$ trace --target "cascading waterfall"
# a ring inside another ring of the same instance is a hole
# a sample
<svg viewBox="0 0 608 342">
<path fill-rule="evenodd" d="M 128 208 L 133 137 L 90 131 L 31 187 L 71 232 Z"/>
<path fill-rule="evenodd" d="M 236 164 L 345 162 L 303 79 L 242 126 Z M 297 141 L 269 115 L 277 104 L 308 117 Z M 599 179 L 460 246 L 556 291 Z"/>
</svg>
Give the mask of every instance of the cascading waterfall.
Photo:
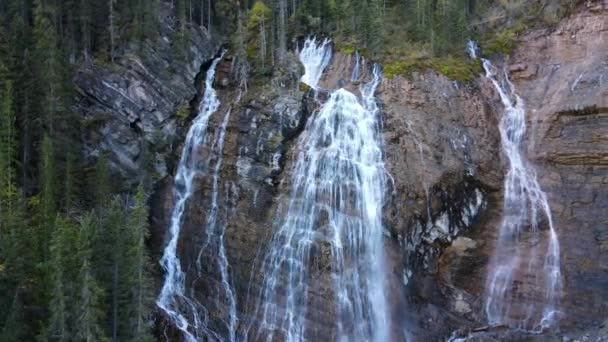
<svg viewBox="0 0 608 342">
<path fill-rule="evenodd" d="M 299 55 L 299 58 L 305 68 L 305 72 L 301 79 L 302 82 L 314 89 L 317 89 L 318 83 L 325 69 L 329 63 L 332 57 L 331 44 L 331 40 L 327 39 L 320 42 L 314 37 L 310 37 L 305 40 L 304 45 Z"/>
<path fill-rule="evenodd" d="M 344 341 L 389 341 L 389 310 L 385 295 L 382 208 L 387 178 L 381 146 L 379 111 L 374 94 L 381 80 L 380 66 L 375 65 L 373 71 L 373 80 L 361 87 L 362 102 L 352 93 L 344 89 L 335 90 L 328 100 L 310 120 L 298 143 L 299 154 L 293 171 L 291 196 L 285 211 L 280 211 L 277 230 L 270 242 L 269 251 L 262 266 L 263 288 L 257 310 L 261 320 L 259 334 L 270 342 L 276 333 L 289 342 L 306 340 L 307 318 L 310 291 L 316 279 L 311 274 L 310 258 L 326 249 L 329 255 L 330 284 L 337 313 L 335 319 L 337 339 Z M 308 40 L 299 56 L 307 72 L 301 79 L 314 89 L 331 56 L 327 49 L 328 41 L 318 44 Z"/>
<path fill-rule="evenodd" d="M 537 180 L 536 172 L 523 155 L 523 143 L 526 131 L 524 102 L 515 92 L 505 71 L 504 82 L 500 83 L 489 60 L 482 59 L 487 78 L 491 81 L 499 94 L 505 110 L 499 126 L 502 147 L 509 161 L 509 169 L 505 178 L 503 219 L 486 286 L 486 312 L 490 325 L 508 325 L 520 329 L 537 331 L 550 327 L 556 322 L 557 304 L 561 291 L 560 248 L 548 201 Z M 468 48 L 472 57 L 476 58 L 478 49 L 474 43 L 470 41 Z M 525 297 L 526 286 L 530 296 L 542 296 L 542 303 L 538 305 L 538 299 Z"/>
<path fill-rule="evenodd" d="M 236 341 L 236 327 L 237 321 L 236 300 L 228 272 L 229 263 L 227 258 L 224 241 L 225 228 L 226 222 L 219 222 L 218 217 L 220 210 L 218 203 L 220 179 L 220 173 L 223 160 L 223 151 L 227 126 L 231 113 L 231 108 L 228 109 L 220 126 L 217 138 L 212 149 L 218 157 L 214 169 L 212 180 L 212 185 L 211 204 L 207 215 L 206 232 L 206 240 L 201 249 L 197 261 L 197 266 L 199 277 L 203 277 L 202 272 L 201 257 L 204 250 L 210 246 L 218 246 L 218 266 L 220 277 L 220 291 L 225 297 L 223 301 L 228 302 L 229 312 L 228 322 L 225 322 L 228 331 L 228 341 Z"/>
<path fill-rule="evenodd" d="M 186 293 L 185 275 L 177 251 L 177 247 L 183 222 L 186 205 L 195 190 L 195 181 L 196 177 L 208 172 L 210 160 L 201 160 L 199 150 L 206 142 L 208 125 L 211 115 L 218 110 L 220 103 L 213 85 L 217 66 L 224 55 L 224 51 L 219 57 L 215 58 L 207 72 L 205 82 L 205 91 L 199 108 L 199 112 L 188 132 L 176 174 L 174 186 L 174 207 L 172 212 L 169 230 L 169 240 L 160 262 L 165 272 L 165 280 L 160 294 L 156 302 L 159 308 L 163 310 L 171 321 L 182 333 L 185 340 L 191 342 L 198 341 L 204 336 L 220 339 L 217 333 L 210 330 L 206 324 L 206 309 L 190 294 Z M 211 150 L 218 159 L 215 166 L 213 178 L 212 208 L 208 214 L 207 231 L 207 242 L 211 241 L 209 237 L 217 235 L 217 195 L 225 132 L 230 113 L 228 111 L 217 134 L 217 138 Z M 219 235 L 218 253 L 222 287 L 225 292 L 230 308 L 230 320 L 227 324 L 231 340 L 234 340 L 236 319 L 236 304 L 227 275 L 227 261 L 224 248 L 222 231 Z M 200 273 L 200 257 L 197 264 Z"/>
</svg>

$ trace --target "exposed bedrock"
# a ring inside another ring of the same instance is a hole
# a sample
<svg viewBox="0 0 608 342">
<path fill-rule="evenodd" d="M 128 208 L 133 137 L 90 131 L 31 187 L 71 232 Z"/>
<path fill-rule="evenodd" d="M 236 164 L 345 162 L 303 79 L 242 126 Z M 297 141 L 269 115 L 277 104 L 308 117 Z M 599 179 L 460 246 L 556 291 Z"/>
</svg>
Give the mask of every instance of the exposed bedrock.
<svg viewBox="0 0 608 342">
<path fill-rule="evenodd" d="M 391 340 L 446 340 L 454 331 L 480 328 L 487 324 L 484 309 L 486 279 L 503 213 L 503 181 L 509 163 L 502 151 L 498 126 L 504 108 L 494 87 L 482 74 L 470 83 L 457 83 L 430 70 L 410 76 L 383 80 L 375 95 L 382 111 L 382 134 L 385 165 L 391 176 L 383 210 L 384 239 L 391 318 Z M 561 263 L 564 287 L 559 304 L 560 331 L 534 337 L 547 340 L 601 325 L 608 309 L 608 10 L 602 1 L 581 7 L 552 30 L 534 30 L 521 37 L 517 50 L 509 57 L 494 56 L 494 65 L 508 70 L 516 90 L 526 104 L 526 158 L 535 166 L 540 185 L 547 195 L 561 246 Z M 237 303 L 237 336 L 258 341 L 260 293 L 264 276 L 259 270 L 277 226 L 277 218 L 290 196 L 293 168 L 298 157 L 297 141 L 310 118 L 329 95 L 321 90 L 316 99 L 312 91 L 298 83 L 302 70 L 296 56 L 290 55 L 283 68 L 264 84 L 253 84 L 241 97 L 232 75 L 232 59 L 229 55 L 219 64 L 215 85 L 222 106 L 210 120 L 206 145 L 199 149 L 211 169 L 201 174 L 187 207 L 178 247 L 188 289 L 206 309 L 209 328 L 226 335 L 229 306 L 223 293 L 216 246 L 205 230 L 213 185 L 212 170 L 220 158 L 212 151 L 223 119 L 230 109 L 218 185 L 219 221 L 223 227 L 230 283 Z M 190 108 L 197 108 L 195 78 L 219 49 L 202 31 L 192 35 L 192 51 L 189 60 L 169 73 L 170 44 L 161 40 L 141 57 L 128 54 L 117 62 L 119 70 L 98 67 L 82 70 L 77 77 L 81 101 L 78 108 L 92 123 L 87 133 L 87 153 L 93 158 L 108 150 L 113 167 L 127 178 L 137 176 L 142 138 L 152 142 L 160 130 L 172 147 L 154 153 L 156 171 L 162 178 L 153 199 L 153 244 L 156 258 L 162 252 L 173 202 L 172 161 L 179 157 L 184 133 L 175 114 L 183 103 L 191 101 Z M 325 340 L 334 333 L 333 318 L 336 313 L 329 282 L 330 250 L 320 244 L 309 257 L 312 271 L 307 320 L 309 340 Z M 364 64 L 359 80 L 352 80 L 355 56 L 335 53 L 319 85 L 324 89 L 346 88 L 359 96 L 359 86 L 371 80 L 371 64 Z M 518 340 L 521 336 L 495 328 L 485 332 L 481 340 Z M 544 300 L 532 291 L 523 293 L 531 304 Z"/>
</svg>

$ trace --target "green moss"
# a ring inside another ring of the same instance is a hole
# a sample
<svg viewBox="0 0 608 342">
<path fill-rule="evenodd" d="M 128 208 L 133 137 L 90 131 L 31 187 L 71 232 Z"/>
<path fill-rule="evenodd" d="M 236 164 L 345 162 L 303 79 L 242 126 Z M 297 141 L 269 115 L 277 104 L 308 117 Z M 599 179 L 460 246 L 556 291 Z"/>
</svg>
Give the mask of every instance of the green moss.
<svg viewBox="0 0 608 342">
<path fill-rule="evenodd" d="M 305 83 L 301 82 L 300 81 L 299 87 L 300 91 L 305 92 L 307 91 L 312 88 Z"/>
<path fill-rule="evenodd" d="M 473 80 L 475 76 L 479 74 L 482 70 L 482 64 L 477 60 L 473 60 L 464 57 L 460 57 L 446 56 L 448 57 L 434 58 L 431 62 L 431 67 L 447 77 L 453 80 L 464 82 L 469 82 Z"/>
<path fill-rule="evenodd" d="M 349 42 L 337 43 L 335 45 L 335 49 L 340 52 L 345 54 L 350 55 L 354 54 L 356 52 L 357 48 L 355 43 L 351 41 L 347 41 Z"/>
<path fill-rule="evenodd" d="M 339 51 L 345 54 L 350 55 L 354 54 L 356 52 L 356 48 L 353 46 L 346 46 L 348 47 L 343 47 L 339 49 Z"/>
<path fill-rule="evenodd" d="M 510 54 L 515 49 L 516 45 L 516 34 L 514 29 L 505 29 L 497 33 L 485 43 L 484 53 L 488 55 L 492 55 L 497 53 Z"/>
<path fill-rule="evenodd" d="M 425 69 L 429 67 L 428 60 L 407 58 L 387 63 L 383 66 L 385 76 L 390 79 L 397 75 L 408 75 L 414 72 L 420 71 Z"/>
<path fill-rule="evenodd" d="M 363 56 L 367 57 L 368 52 L 366 48 L 361 48 L 359 42 L 356 40 L 345 40 L 341 38 L 337 38 L 334 42 L 334 46 L 335 50 L 348 55 L 353 55 L 357 50 Z"/>
<path fill-rule="evenodd" d="M 175 115 L 181 122 L 185 122 L 188 118 L 190 115 L 190 111 L 189 104 L 187 103 L 185 103 L 181 105 L 175 114 Z"/>
<path fill-rule="evenodd" d="M 268 141 L 268 147 L 271 149 L 275 149 L 281 144 L 283 140 L 283 136 L 279 134 L 275 135 L 272 135 Z"/>
<path fill-rule="evenodd" d="M 440 73 L 453 80 L 464 82 L 470 82 L 478 73 L 482 71 L 482 67 L 479 61 L 474 60 L 464 57 L 459 57 L 448 56 L 444 57 L 424 58 L 407 58 L 390 62 L 384 64 L 384 73 L 387 78 L 392 78 L 397 75 L 408 75 L 414 72 L 418 72 L 430 68 Z"/>
</svg>

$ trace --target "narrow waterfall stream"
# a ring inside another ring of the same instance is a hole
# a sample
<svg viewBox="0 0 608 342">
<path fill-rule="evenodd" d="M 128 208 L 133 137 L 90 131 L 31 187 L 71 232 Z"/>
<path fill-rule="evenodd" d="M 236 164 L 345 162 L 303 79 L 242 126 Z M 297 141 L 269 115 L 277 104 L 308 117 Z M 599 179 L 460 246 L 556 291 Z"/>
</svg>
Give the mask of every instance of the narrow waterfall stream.
<svg viewBox="0 0 608 342">
<path fill-rule="evenodd" d="M 220 181 L 220 173 L 222 165 L 225 136 L 227 127 L 231 113 L 231 107 L 226 112 L 226 113 L 219 129 L 219 133 L 212 149 L 217 157 L 213 173 L 212 184 L 211 205 L 207 215 L 206 230 L 206 240 L 200 250 L 197 262 L 197 266 L 199 277 L 205 276 L 202 273 L 201 258 L 203 251 L 211 246 L 217 246 L 217 264 L 220 276 L 220 296 L 224 296 L 217 299 L 221 302 L 226 302 L 228 306 L 228 318 L 224 318 L 228 332 L 227 341 L 236 341 L 236 327 L 237 321 L 236 300 L 233 288 L 228 272 L 229 263 L 227 258 L 224 240 L 224 235 L 227 222 L 222 220 L 218 217 L 221 210 L 218 204 Z"/>
<path fill-rule="evenodd" d="M 211 162 L 215 159 L 215 166 L 213 170 L 213 186 L 211 196 L 211 206 L 207 214 L 206 231 L 206 239 L 201 247 L 196 267 L 199 278 L 205 276 L 201 272 L 202 265 L 201 254 L 205 248 L 213 248 L 217 249 L 221 288 L 218 300 L 229 306 L 229 317 L 225 318 L 228 334 L 228 339 L 234 342 L 236 331 L 236 303 L 228 273 L 227 259 L 223 241 L 225 223 L 218 220 L 219 206 L 218 208 L 219 174 L 221 167 L 225 134 L 231 110 L 227 111 L 211 147 L 211 154 L 208 159 L 201 160 L 200 150 L 208 141 L 207 130 L 210 118 L 219 109 L 220 103 L 213 85 L 217 66 L 223 57 L 224 53 L 219 57 L 215 58 L 207 72 L 205 82 L 205 91 L 199 108 L 199 112 L 187 134 L 182 153 L 175 177 L 173 193 L 175 199 L 169 229 L 169 239 L 160 262 L 165 272 L 165 281 L 156 303 L 180 332 L 186 341 L 200 341 L 204 336 L 224 341 L 220 335 L 207 327 L 207 311 L 186 285 L 186 277 L 177 251 L 187 203 L 197 188 L 196 179 L 202 175 L 210 173 Z"/>
<path fill-rule="evenodd" d="M 355 64 L 352 71 L 351 78 L 351 82 L 355 82 L 358 81 L 361 76 L 361 69 L 365 62 L 358 50 L 354 52 Z"/>
<path fill-rule="evenodd" d="M 537 180 L 536 172 L 524 157 L 526 124 L 524 102 L 517 94 L 505 71 L 502 83 L 494 72 L 495 68 L 490 61 L 482 58 L 486 76 L 492 83 L 498 93 L 505 108 L 499 127 L 503 151 L 509 160 L 509 168 L 505 177 L 503 218 L 486 285 L 486 313 L 490 325 L 506 325 L 524 330 L 540 331 L 555 324 L 558 312 L 557 306 L 561 291 L 560 247 L 546 194 L 542 190 Z M 468 48 L 472 57 L 476 58 L 478 49 L 474 43 L 470 42 Z M 538 298 L 526 297 L 524 293 L 534 293 Z"/>
<path fill-rule="evenodd" d="M 373 67 L 373 79 L 360 88 L 362 99 L 344 89 L 334 90 L 327 101 L 310 119 L 297 144 L 297 161 L 293 170 L 291 195 L 284 211 L 279 211 L 278 224 L 263 265 L 264 283 L 258 310 L 261 322 L 260 336 L 269 341 L 275 338 L 290 341 L 310 340 L 309 330 L 315 329 L 308 325 L 318 311 L 328 310 L 334 313 L 328 325 L 334 324 L 334 335 L 324 338 L 345 341 L 387 341 L 389 337 L 389 312 L 384 283 L 384 267 L 383 230 L 381 213 L 387 178 L 387 173 L 384 166 L 379 126 L 379 109 L 373 96 L 381 80 L 380 66 Z M 327 40 L 320 43 L 308 40 L 299 56 L 307 71 L 301 80 L 316 90 L 322 73 L 330 58 Z M 320 303 L 309 294 L 320 287 L 317 267 L 323 267 L 323 272 L 329 272 L 328 283 L 331 299 L 324 299 L 325 303 Z M 323 258 L 327 265 L 311 265 L 311 259 Z"/>
<path fill-rule="evenodd" d="M 301 79 L 302 82 L 314 89 L 316 89 L 324 71 L 330 61 L 332 56 L 331 43 L 330 39 L 326 39 L 321 42 L 317 42 L 316 38 L 310 36 L 305 42 L 303 47 L 299 54 L 299 59 L 305 68 L 305 72 Z"/>
</svg>

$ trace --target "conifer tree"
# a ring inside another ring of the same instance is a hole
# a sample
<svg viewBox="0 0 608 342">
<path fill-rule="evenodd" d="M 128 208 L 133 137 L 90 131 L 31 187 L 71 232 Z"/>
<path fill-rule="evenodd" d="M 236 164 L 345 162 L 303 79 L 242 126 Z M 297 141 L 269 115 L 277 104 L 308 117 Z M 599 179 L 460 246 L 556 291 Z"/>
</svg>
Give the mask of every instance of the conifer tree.
<svg viewBox="0 0 608 342">
<path fill-rule="evenodd" d="M 41 170 L 40 174 L 41 202 L 42 202 L 41 215 L 43 230 L 43 253 L 45 257 L 45 260 L 48 260 L 48 242 L 51 236 L 57 211 L 57 192 L 56 161 L 56 157 L 53 144 L 49 136 L 45 135 L 43 138 L 41 152 Z"/>
<path fill-rule="evenodd" d="M 100 249 L 100 254 L 105 260 L 101 264 L 106 276 L 100 278 L 108 292 L 108 301 L 110 310 L 108 314 L 110 325 L 111 337 L 114 342 L 121 332 L 121 326 L 124 326 L 124 322 L 128 321 L 128 316 L 122 314 L 121 308 L 122 289 L 123 281 L 126 271 L 123 267 L 124 253 L 125 248 L 124 241 L 125 215 L 120 197 L 116 196 L 110 203 L 105 217 L 102 222 L 103 226 L 99 229 L 96 243 L 96 247 Z"/>
<path fill-rule="evenodd" d="M 104 333 L 103 328 L 102 321 L 104 317 L 101 302 L 103 298 L 102 289 L 94 276 L 92 258 L 95 228 L 95 221 L 92 214 L 87 214 L 81 219 L 78 237 L 78 257 L 80 261 L 79 278 L 79 296 L 77 308 L 76 324 L 76 330 L 75 335 L 77 340 L 89 342 L 102 341 L 108 340 Z"/>
<path fill-rule="evenodd" d="M 56 9 L 49 4 L 41 0 L 35 0 L 34 23 L 34 34 L 36 46 L 36 64 L 39 70 L 38 71 L 39 82 L 37 82 L 40 88 L 43 114 L 43 120 L 44 126 L 49 134 L 54 138 L 56 126 L 65 110 L 63 82 L 62 57 L 58 47 L 58 40 L 56 27 L 52 20 L 56 15 Z"/>
<path fill-rule="evenodd" d="M 127 299 L 126 312 L 130 318 L 129 322 L 131 341 L 152 341 L 152 336 L 148 323 L 152 311 L 154 294 L 153 294 L 150 259 L 146 245 L 146 240 L 149 234 L 148 221 L 149 210 L 147 204 L 147 198 L 143 184 L 139 185 L 135 198 L 135 206 L 131 211 L 127 228 L 127 234 L 128 238 L 126 251 L 127 253 L 125 260 L 125 272 L 128 297 Z"/>
<path fill-rule="evenodd" d="M 249 14 L 249 19 L 247 27 L 249 34 L 248 50 L 250 53 L 250 57 L 255 57 L 256 51 L 258 56 L 257 60 L 262 70 L 266 69 L 266 60 L 268 56 L 268 28 L 272 12 L 272 10 L 261 1 L 256 1 Z"/>
<path fill-rule="evenodd" d="M 91 182 L 90 186 L 93 190 L 93 203 L 98 213 L 98 217 L 102 219 L 105 214 L 101 212 L 104 208 L 108 207 L 108 200 L 111 196 L 112 191 L 110 183 L 109 167 L 107 157 L 103 155 L 98 158 L 98 159 L 95 165 L 94 177 L 90 180 Z"/>
<path fill-rule="evenodd" d="M 0 219 L 0 305 L 5 308 L 0 315 L 0 341 L 18 341 L 26 338 L 25 332 L 27 331 L 26 322 L 22 308 L 22 293 L 20 289 L 27 278 L 32 276 L 34 272 L 34 258 L 32 246 L 28 246 L 28 242 L 35 241 L 35 236 L 30 237 L 24 224 L 23 203 L 16 185 L 16 177 L 15 158 L 17 145 L 16 140 L 14 107 L 13 102 L 13 87 L 6 68 L 0 59 Z"/>
<path fill-rule="evenodd" d="M 50 263 L 52 281 L 50 290 L 51 292 L 51 298 L 49 306 L 49 321 L 46 336 L 50 341 L 70 341 L 74 339 L 74 314 L 76 310 L 76 306 L 75 299 L 72 294 L 76 288 L 75 284 L 77 264 L 76 243 L 77 231 L 73 223 L 63 217 L 59 216 L 56 220 L 56 227 L 51 240 L 51 258 Z"/>
<path fill-rule="evenodd" d="M 16 189 L 15 185 L 16 179 L 15 163 L 16 147 L 15 116 L 13 102 L 13 83 L 8 76 L 8 70 L 0 60 L 0 144 L 0 217 L 4 217 L 11 212 L 12 206 L 12 201 L 16 194 Z M 0 223 L 0 237 L 2 232 L 2 223 Z"/>
</svg>

